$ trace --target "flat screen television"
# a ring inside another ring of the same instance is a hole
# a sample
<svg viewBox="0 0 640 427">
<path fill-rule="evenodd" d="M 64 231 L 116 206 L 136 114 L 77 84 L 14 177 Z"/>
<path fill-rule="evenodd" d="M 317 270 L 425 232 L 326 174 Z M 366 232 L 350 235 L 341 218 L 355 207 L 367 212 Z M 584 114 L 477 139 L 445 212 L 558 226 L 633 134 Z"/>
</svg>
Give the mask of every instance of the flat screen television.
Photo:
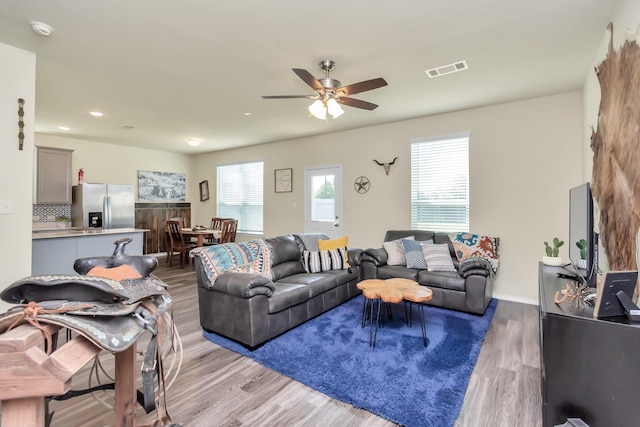
<svg viewBox="0 0 640 427">
<path fill-rule="evenodd" d="M 585 279 L 588 286 L 592 287 L 596 287 L 596 282 L 598 270 L 598 236 L 594 229 L 594 205 L 589 183 L 588 182 L 570 190 L 569 227 L 569 255 L 571 262 L 577 273 Z"/>
</svg>

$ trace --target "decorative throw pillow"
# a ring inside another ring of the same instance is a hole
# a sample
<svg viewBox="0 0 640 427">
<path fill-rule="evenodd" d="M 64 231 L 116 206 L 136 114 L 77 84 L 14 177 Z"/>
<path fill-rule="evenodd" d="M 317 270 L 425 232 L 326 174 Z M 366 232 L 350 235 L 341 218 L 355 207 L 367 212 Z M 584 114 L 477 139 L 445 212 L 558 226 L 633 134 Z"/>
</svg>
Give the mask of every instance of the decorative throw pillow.
<svg viewBox="0 0 640 427">
<path fill-rule="evenodd" d="M 478 257 L 487 260 L 491 265 L 493 272 L 497 272 L 499 266 L 498 247 L 499 238 L 497 238 L 469 233 L 457 233 L 452 239 L 458 260 L 461 262 L 471 257 Z"/>
<path fill-rule="evenodd" d="M 348 244 L 348 236 L 346 235 L 340 238 L 326 240 L 318 239 L 318 251 L 332 250 L 342 248 L 347 248 Z M 350 267 L 349 266 L 346 256 L 345 261 L 346 263 L 345 267 Z"/>
<path fill-rule="evenodd" d="M 336 249 L 348 246 L 348 236 L 346 235 L 340 238 L 326 240 L 318 239 L 318 250 L 320 251 Z"/>
<path fill-rule="evenodd" d="M 383 242 L 383 247 L 387 253 L 387 265 L 406 265 L 406 259 L 401 240 L 403 239 L 398 239 L 393 241 Z M 413 236 L 409 236 L 404 238 L 406 240 L 413 240 L 416 238 Z"/>
<path fill-rule="evenodd" d="M 347 258 L 347 251 L 345 246 L 337 249 L 318 251 L 311 251 L 303 250 L 303 263 L 307 273 L 316 273 L 329 270 L 339 270 L 348 267 Z"/>
<path fill-rule="evenodd" d="M 427 266 L 427 271 L 450 271 L 455 272 L 456 270 L 453 264 L 450 253 L 448 244 L 425 244 L 421 246 L 423 255 Z"/>
<path fill-rule="evenodd" d="M 407 239 L 401 239 L 401 244 L 402 244 L 406 260 L 406 267 L 409 268 L 422 269 L 426 269 L 427 267 L 422 251 L 421 247 L 421 243 L 418 241 Z"/>
</svg>

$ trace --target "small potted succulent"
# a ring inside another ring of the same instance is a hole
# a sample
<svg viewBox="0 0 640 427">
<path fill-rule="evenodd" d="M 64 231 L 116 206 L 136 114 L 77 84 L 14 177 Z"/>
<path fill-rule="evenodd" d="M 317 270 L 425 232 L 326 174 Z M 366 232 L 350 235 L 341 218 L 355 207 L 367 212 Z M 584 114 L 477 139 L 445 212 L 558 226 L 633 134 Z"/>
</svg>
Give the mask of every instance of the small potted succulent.
<svg viewBox="0 0 640 427">
<path fill-rule="evenodd" d="M 55 218 L 58 225 L 58 228 L 65 228 L 69 227 L 71 220 L 68 216 L 62 215 Z"/>
<path fill-rule="evenodd" d="M 543 256 L 543 262 L 545 265 L 556 266 L 560 266 L 562 263 L 562 259 L 559 255 L 559 247 L 563 246 L 564 242 L 556 237 L 555 236 L 552 242 L 553 246 L 549 245 L 549 243 L 545 241 L 544 243 L 545 247 L 545 254 L 547 254 Z"/>
<path fill-rule="evenodd" d="M 580 251 L 580 258 L 577 263 L 577 267 L 582 269 L 586 269 L 587 246 L 587 244 L 586 239 L 582 239 L 578 241 L 577 240 L 576 245 Z"/>
</svg>

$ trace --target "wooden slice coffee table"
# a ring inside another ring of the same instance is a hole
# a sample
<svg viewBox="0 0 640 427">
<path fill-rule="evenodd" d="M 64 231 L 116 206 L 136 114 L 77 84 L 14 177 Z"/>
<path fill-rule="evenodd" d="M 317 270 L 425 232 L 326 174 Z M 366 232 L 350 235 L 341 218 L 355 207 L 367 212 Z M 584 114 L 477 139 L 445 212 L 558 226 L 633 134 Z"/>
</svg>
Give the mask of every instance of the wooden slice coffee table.
<svg viewBox="0 0 640 427">
<path fill-rule="evenodd" d="M 401 278 L 393 278 L 385 280 L 375 279 L 367 279 L 358 283 L 357 286 L 362 292 L 365 299 L 363 309 L 362 328 L 365 324 L 366 310 L 368 305 L 370 308 L 370 346 L 375 347 L 377 332 L 379 324 L 380 308 L 382 302 L 396 304 L 404 301 L 410 305 L 408 315 L 405 308 L 405 314 L 407 317 L 408 326 L 411 326 L 411 303 L 424 303 L 432 299 L 433 293 L 429 288 L 420 285 L 413 280 Z M 427 347 L 426 328 L 424 317 L 423 305 L 419 304 L 420 312 L 420 319 L 423 341 L 423 345 Z M 377 310 L 375 328 L 373 326 L 374 300 L 377 300 Z"/>
</svg>

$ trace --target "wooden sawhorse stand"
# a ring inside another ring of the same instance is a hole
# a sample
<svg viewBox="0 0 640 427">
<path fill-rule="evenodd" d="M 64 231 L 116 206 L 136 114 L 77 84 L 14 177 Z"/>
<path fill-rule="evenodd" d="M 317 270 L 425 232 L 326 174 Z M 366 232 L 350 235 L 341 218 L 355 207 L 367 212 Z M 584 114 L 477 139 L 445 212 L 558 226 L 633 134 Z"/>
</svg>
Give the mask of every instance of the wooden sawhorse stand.
<svg viewBox="0 0 640 427">
<path fill-rule="evenodd" d="M 77 336 L 49 355 L 42 350 L 44 338 L 40 330 L 28 324 L 23 324 L 0 336 L 0 399 L 2 403 L 1 426 L 6 427 L 22 426 L 29 427 L 43 427 L 45 423 L 45 396 L 62 395 L 70 389 L 72 376 L 103 350 L 82 336 Z M 116 373 L 115 390 L 115 427 L 136 427 L 136 378 L 135 374 L 136 356 L 136 343 L 126 350 L 115 354 Z M 52 335 L 62 328 L 53 325 L 43 326 Z"/>
</svg>

